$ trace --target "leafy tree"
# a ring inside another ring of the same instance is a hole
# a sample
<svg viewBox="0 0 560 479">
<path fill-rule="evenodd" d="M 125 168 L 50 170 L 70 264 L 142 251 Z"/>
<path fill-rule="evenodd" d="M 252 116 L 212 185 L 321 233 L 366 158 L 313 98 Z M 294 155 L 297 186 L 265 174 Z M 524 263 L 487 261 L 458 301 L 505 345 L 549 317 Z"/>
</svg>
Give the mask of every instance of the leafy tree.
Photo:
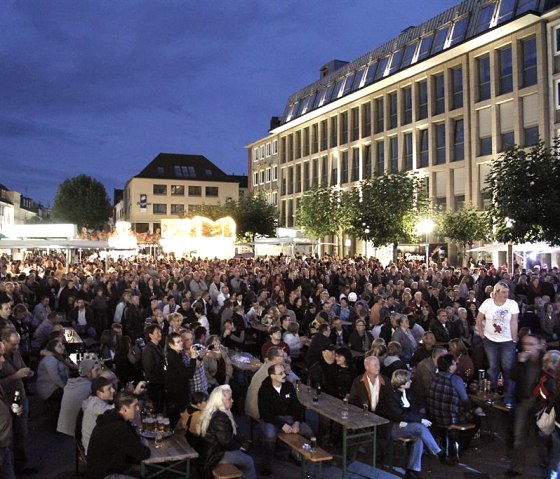
<svg viewBox="0 0 560 479">
<path fill-rule="evenodd" d="M 362 240 L 371 241 L 377 246 L 381 246 L 411 241 L 416 238 L 416 225 L 418 217 L 424 215 L 428 208 L 428 203 L 423 180 L 417 176 L 408 174 L 404 171 L 393 174 L 386 174 L 363 181 L 358 188 L 351 190 L 347 212 L 352 212 L 349 220 L 351 233 Z"/>
<path fill-rule="evenodd" d="M 486 217 L 482 214 L 471 204 L 458 211 L 448 211 L 441 214 L 438 219 L 438 229 L 440 234 L 459 246 L 462 250 L 463 258 L 465 257 L 466 247 L 474 242 L 486 239 L 490 234 L 489 224 Z"/>
<path fill-rule="evenodd" d="M 256 235 L 267 237 L 274 236 L 277 224 L 277 217 L 276 208 L 268 202 L 263 195 L 243 195 L 236 201 L 228 200 L 224 206 L 223 211 L 224 215 L 229 215 L 235 220 L 237 227 L 237 233 L 238 237 L 243 238 L 249 237 L 251 241 L 254 241 Z"/>
<path fill-rule="evenodd" d="M 344 213 L 344 204 L 340 192 L 332 187 L 320 187 L 310 189 L 302 196 L 298 210 L 296 212 L 296 224 L 301 227 L 305 234 L 311 238 L 318 240 L 328 235 L 337 235 L 343 228 L 345 216 Z"/>
<path fill-rule="evenodd" d="M 197 205 L 188 212 L 180 216 L 183 218 L 192 218 L 196 216 L 202 216 L 214 220 L 214 221 L 229 214 L 227 211 L 225 206 L 221 205 L 212 205 L 200 204 L 202 205 Z"/>
<path fill-rule="evenodd" d="M 559 155 L 560 139 L 553 140 L 553 147 L 548 147 L 542 142 L 527 150 L 515 146 L 507 150 L 504 155 L 493 162 L 487 180 L 488 187 L 486 191 L 492 194 L 492 201 L 486 215 L 494 227 L 494 235 L 498 241 L 520 243 L 545 241 L 555 245 L 560 245 L 560 216 L 557 211 L 560 200 L 560 159 Z"/>
<path fill-rule="evenodd" d="M 51 216 L 56 221 L 68 222 L 90 229 L 103 229 L 112 213 L 112 208 L 105 187 L 97 180 L 86 175 L 82 174 L 65 180 L 59 186 L 54 200 Z"/>
</svg>

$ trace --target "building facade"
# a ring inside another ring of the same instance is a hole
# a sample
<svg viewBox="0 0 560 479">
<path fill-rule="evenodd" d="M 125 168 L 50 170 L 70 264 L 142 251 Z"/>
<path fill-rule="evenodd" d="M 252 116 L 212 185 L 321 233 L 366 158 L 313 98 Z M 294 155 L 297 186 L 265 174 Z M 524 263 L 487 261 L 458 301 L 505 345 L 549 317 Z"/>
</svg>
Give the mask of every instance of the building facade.
<svg viewBox="0 0 560 479">
<path fill-rule="evenodd" d="M 195 211 L 203 205 L 207 207 L 217 206 L 224 203 L 229 199 L 238 200 L 240 187 L 246 188 L 246 177 L 228 175 L 202 155 L 193 155 L 161 153 L 138 174 L 129 180 L 124 187 L 122 200 L 115 205 L 115 221 L 129 221 L 132 225 L 132 230 L 138 233 L 157 233 L 163 218 L 182 218 Z"/>
<path fill-rule="evenodd" d="M 35 219 L 43 219 L 47 218 L 49 214 L 49 210 L 36 201 L 16 191 L 11 190 L 0 183 L 0 233 L 5 229 L 13 225 L 24 224 L 32 221 Z"/>
<path fill-rule="evenodd" d="M 281 118 L 272 120 L 269 135 L 248 145 L 249 182 L 251 190 L 264 193 L 279 208 L 279 226 L 293 227 L 301 195 L 312 186 L 332 186 L 345 190 L 367 178 L 387 172 L 405 171 L 416 172 L 426 178 L 430 199 L 444 209 L 459 209 L 468 202 L 483 210 L 491 197 L 483 192 L 492 159 L 497 157 L 510 145 L 531 146 L 541 138 L 548 143 L 560 130 L 560 2 L 547 0 L 466 0 L 421 24 L 408 28 L 393 40 L 351 62 L 334 61 L 321 68 L 319 80 L 291 95 Z"/>
</svg>

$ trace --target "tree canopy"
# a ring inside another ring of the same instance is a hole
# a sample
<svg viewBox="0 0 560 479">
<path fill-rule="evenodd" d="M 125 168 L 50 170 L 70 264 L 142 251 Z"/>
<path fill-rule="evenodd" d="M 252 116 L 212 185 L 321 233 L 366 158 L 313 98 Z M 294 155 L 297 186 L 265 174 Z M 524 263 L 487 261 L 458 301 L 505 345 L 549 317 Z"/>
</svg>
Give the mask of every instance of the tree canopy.
<svg viewBox="0 0 560 479">
<path fill-rule="evenodd" d="M 487 180 L 487 190 L 492 196 L 492 201 L 486 215 L 494 227 L 494 235 L 498 241 L 520 243 L 545 241 L 555 245 L 560 245 L 560 216 L 557 211 L 560 200 L 560 159 L 558 152 L 560 141 L 555 139 L 551 148 L 541 143 L 527 150 L 515 146 L 507 150 L 504 155 L 493 162 Z"/>
<path fill-rule="evenodd" d="M 276 208 L 268 202 L 263 195 L 245 195 L 239 197 L 238 201 L 227 201 L 223 209 L 224 214 L 230 216 L 235 220 L 237 227 L 237 234 L 239 238 L 249 237 L 253 242 L 256 235 L 267 237 L 274 236 L 276 231 L 277 221 L 277 217 Z"/>
<path fill-rule="evenodd" d="M 343 224 L 345 217 L 343 204 L 341 201 L 341 195 L 339 191 L 332 187 L 320 187 L 310 189 L 302 196 L 298 210 L 296 212 L 296 223 L 304 232 L 308 236 L 315 239 L 320 239 L 328 235 L 337 235 L 343 228 Z"/>
<path fill-rule="evenodd" d="M 59 186 L 53 204 L 51 215 L 55 221 L 72 223 L 89 229 L 103 229 L 107 223 L 112 214 L 112 208 L 105 188 L 101 182 L 89 176 L 83 174 L 64 180 Z"/>
</svg>

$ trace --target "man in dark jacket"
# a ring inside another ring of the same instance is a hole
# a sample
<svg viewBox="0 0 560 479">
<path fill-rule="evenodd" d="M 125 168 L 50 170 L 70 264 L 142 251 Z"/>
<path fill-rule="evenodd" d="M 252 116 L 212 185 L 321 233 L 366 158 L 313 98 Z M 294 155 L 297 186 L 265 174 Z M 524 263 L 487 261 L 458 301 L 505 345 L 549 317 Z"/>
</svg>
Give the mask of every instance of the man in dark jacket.
<svg viewBox="0 0 560 479">
<path fill-rule="evenodd" d="M 167 344 L 165 382 L 166 391 L 165 395 L 167 414 L 170 420 L 171 427 L 174 428 L 179 419 L 181 411 L 188 405 L 190 388 L 189 383 L 194 374 L 196 366 L 196 362 L 197 350 L 192 346 L 189 352 L 191 359 L 187 367 L 183 362 L 182 357 L 183 344 L 180 333 L 172 332 L 167 337 Z"/>
<path fill-rule="evenodd" d="M 263 435 L 264 462 L 261 474 L 265 476 L 270 475 L 273 456 L 278 433 L 282 431 L 288 434 L 301 434 L 310 438 L 313 434 L 311 428 L 302 421 L 302 407 L 299 401 L 293 384 L 286 381 L 285 365 L 277 364 L 269 366 L 268 373 L 269 377 L 264 380 L 259 390 L 258 397 L 259 414 L 262 420 L 261 426 Z"/>
<path fill-rule="evenodd" d="M 155 407 L 157 413 L 163 412 L 165 387 L 164 372 L 164 357 L 163 352 L 159 344 L 162 338 L 162 332 L 160 327 L 156 324 L 151 324 L 145 328 L 145 337 L 148 343 L 142 353 L 142 365 L 146 381 L 148 381 L 148 394 Z"/>
<path fill-rule="evenodd" d="M 126 392 L 121 392 L 115 399 L 115 408 L 107 411 L 98 417 L 96 426 L 93 431 L 88 449 L 87 460 L 87 479 L 102 479 L 111 474 L 123 474 L 140 462 L 150 457 L 150 450 L 136 434 L 134 427 L 130 424 L 139 410 L 137 398 Z"/>
<path fill-rule="evenodd" d="M 321 353 L 324 346 L 331 344 L 330 335 L 331 331 L 329 325 L 325 323 L 319 325 L 317 332 L 312 338 L 307 354 L 306 359 L 307 365 L 310 366 L 312 365 L 321 358 Z"/>
</svg>

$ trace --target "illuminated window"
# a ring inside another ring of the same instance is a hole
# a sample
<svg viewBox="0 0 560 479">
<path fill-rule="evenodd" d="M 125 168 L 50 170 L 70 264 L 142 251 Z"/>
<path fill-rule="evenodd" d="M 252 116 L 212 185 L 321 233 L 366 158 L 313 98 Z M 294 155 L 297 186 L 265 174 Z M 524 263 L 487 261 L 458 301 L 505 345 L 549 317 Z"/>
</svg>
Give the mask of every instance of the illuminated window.
<svg viewBox="0 0 560 479">
<path fill-rule="evenodd" d="M 185 194 L 185 189 L 184 185 L 171 185 L 171 195 L 176 196 L 184 196 Z"/>
</svg>

